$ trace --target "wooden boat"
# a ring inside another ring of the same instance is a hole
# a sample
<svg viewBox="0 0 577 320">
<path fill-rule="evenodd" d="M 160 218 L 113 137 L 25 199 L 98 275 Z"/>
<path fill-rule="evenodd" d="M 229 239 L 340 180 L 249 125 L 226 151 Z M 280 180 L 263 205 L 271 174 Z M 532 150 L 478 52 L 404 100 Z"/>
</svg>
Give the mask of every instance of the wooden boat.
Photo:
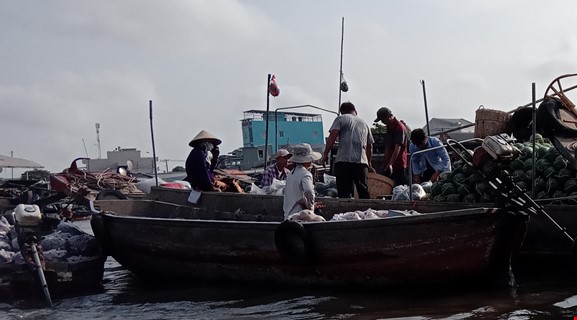
<svg viewBox="0 0 577 320">
<path fill-rule="evenodd" d="M 75 262 L 70 262 L 46 261 L 44 273 L 47 282 L 47 286 L 53 298 L 82 294 L 102 290 L 102 279 L 103 279 L 105 256 L 97 256 L 83 261 Z M 34 267 L 27 264 L 5 264 L 0 266 L 0 299 L 9 299 L 29 297 L 42 298 L 43 296 L 41 285 Z"/>
<path fill-rule="evenodd" d="M 197 206 L 212 211 L 233 212 L 238 209 L 262 215 L 282 215 L 282 196 L 226 193 L 203 193 L 198 204 L 194 205 L 187 202 L 189 191 L 153 187 L 147 199 L 169 202 L 181 205 Z M 573 257 L 572 246 L 558 229 L 553 226 L 544 216 L 530 216 L 527 233 L 520 249 L 519 258 L 531 260 L 533 262 L 539 260 L 545 262 L 555 259 L 569 263 Z M 327 214 L 337 213 L 329 208 L 345 207 L 351 210 L 382 209 L 407 210 L 416 210 L 422 213 L 426 213 L 442 211 L 449 209 L 455 210 L 482 207 L 491 207 L 495 205 L 489 203 L 475 204 L 459 202 L 411 201 L 388 201 L 377 199 L 355 199 L 317 198 L 317 200 L 326 204 L 328 209 Z M 577 219 L 575 219 L 575 206 L 569 205 L 544 205 L 546 212 L 561 226 L 565 228 L 570 235 L 577 236 Z"/>
<path fill-rule="evenodd" d="M 327 285 L 392 286 L 410 284 L 427 285 L 441 282 L 445 285 L 472 281 L 486 283 L 496 279 L 503 280 L 509 275 L 511 260 L 520 246 L 526 229 L 527 217 L 504 210 L 477 208 L 458 210 L 440 210 L 433 213 L 378 219 L 351 221 L 303 222 L 283 221 L 282 212 L 267 204 L 278 202 L 275 196 L 255 196 L 221 193 L 219 198 L 209 197 L 217 202 L 205 202 L 207 198 L 202 199 L 203 206 L 196 207 L 152 200 L 100 200 L 96 202 L 103 211 L 93 216 L 91 222 L 95 235 L 107 252 L 126 268 L 148 280 L 170 280 L 181 282 L 188 280 L 231 280 L 269 283 Z M 361 207 L 352 201 L 343 201 L 327 207 L 323 215 L 328 218 L 331 212 L 345 212 Z M 257 200 L 248 204 L 244 199 Z"/>
<path fill-rule="evenodd" d="M 73 225 L 69 224 L 60 226 L 53 233 L 45 235 L 50 239 L 48 247 L 44 247 L 40 255 L 43 267 L 43 274 L 49 294 L 56 298 L 66 296 L 82 294 L 102 290 L 102 282 L 106 257 L 100 249 L 93 236 Z M 43 282 L 34 263 L 34 259 L 28 254 L 23 258 L 18 247 L 17 251 L 6 250 L 5 224 L 1 227 L 3 235 L 1 240 L 3 247 L 1 254 L 0 273 L 0 299 L 10 299 L 30 297 L 39 298 L 43 296 Z"/>
</svg>

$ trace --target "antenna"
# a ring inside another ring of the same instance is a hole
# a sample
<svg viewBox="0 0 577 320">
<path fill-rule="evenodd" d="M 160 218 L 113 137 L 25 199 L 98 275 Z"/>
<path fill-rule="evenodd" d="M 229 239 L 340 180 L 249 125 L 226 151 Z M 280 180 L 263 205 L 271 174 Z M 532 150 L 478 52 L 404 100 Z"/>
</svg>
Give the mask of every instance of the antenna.
<svg viewBox="0 0 577 320">
<path fill-rule="evenodd" d="M 82 138 L 82 140 L 85 152 L 87 158 L 89 158 L 85 142 L 84 138 Z"/>
<path fill-rule="evenodd" d="M 95 124 L 96 130 L 97 139 L 98 155 L 98 159 L 101 159 L 101 149 L 100 138 L 99 134 L 100 124 L 98 123 Z"/>
</svg>

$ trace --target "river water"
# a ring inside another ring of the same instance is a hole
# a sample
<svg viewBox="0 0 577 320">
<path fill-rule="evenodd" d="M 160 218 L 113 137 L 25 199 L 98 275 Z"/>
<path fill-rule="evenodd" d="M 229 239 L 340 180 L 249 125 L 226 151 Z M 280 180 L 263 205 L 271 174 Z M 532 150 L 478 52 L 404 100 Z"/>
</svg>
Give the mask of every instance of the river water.
<svg viewBox="0 0 577 320">
<path fill-rule="evenodd" d="M 87 295 L 66 297 L 52 297 L 55 303 L 51 309 L 41 300 L 20 300 L 5 302 L 0 301 L 0 319 L 52 319 L 56 320 L 77 319 L 297 319 L 510 319 L 573 319 L 577 312 L 577 282 L 572 274 L 558 276 L 518 279 L 515 287 L 484 290 L 473 287 L 450 290 L 437 289 L 426 292 L 406 288 L 401 292 L 389 289 L 373 290 L 335 290 L 308 288 L 285 288 L 273 286 L 255 286 L 227 284 L 212 285 L 202 284 L 185 286 L 154 285 L 143 281 L 126 270 L 112 258 L 107 259 L 102 290 Z"/>
</svg>

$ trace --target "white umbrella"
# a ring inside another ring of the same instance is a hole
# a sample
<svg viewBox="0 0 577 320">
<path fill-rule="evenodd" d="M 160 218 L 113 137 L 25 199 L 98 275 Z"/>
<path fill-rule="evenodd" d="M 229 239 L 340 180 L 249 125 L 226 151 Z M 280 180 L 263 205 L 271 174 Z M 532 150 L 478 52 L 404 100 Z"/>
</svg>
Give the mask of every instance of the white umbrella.
<svg viewBox="0 0 577 320">
<path fill-rule="evenodd" d="M 0 155 L 0 168 L 44 168 L 44 166 L 34 161 L 29 160 L 25 159 L 12 157 L 8 156 Z"/>
</svg>

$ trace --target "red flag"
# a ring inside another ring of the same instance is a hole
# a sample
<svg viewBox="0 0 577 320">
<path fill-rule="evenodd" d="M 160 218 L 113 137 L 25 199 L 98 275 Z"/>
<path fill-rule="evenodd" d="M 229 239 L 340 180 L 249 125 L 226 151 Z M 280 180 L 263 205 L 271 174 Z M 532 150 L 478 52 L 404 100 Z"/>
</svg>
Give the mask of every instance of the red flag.
<svg viewBox="0 0 577 320">
<path fill-rule="evenodd" d="M 273 97 L 277 97 L 280 93 L 280 90 L 275 80 L 275 75 L 272 75 L 269 85 L 269 89 L 268 87 L 269 92 Z"/>
</svg>

